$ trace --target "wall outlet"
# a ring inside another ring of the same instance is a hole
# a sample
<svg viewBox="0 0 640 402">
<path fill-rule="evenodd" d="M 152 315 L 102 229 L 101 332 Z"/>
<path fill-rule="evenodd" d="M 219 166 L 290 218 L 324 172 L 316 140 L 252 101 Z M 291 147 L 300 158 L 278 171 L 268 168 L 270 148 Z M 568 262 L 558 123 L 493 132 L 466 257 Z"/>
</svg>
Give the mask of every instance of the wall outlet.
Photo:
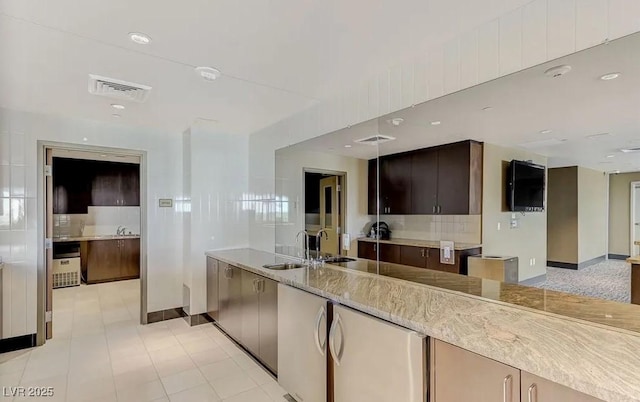
<svg viewBox="0 0 640 402">
<path fill-rule="evenodd" d="M 535 266 L 536 262 L 536 259 L 534 258 L 530 258 L 529 263 L 530 266 Z"/>
</svg>

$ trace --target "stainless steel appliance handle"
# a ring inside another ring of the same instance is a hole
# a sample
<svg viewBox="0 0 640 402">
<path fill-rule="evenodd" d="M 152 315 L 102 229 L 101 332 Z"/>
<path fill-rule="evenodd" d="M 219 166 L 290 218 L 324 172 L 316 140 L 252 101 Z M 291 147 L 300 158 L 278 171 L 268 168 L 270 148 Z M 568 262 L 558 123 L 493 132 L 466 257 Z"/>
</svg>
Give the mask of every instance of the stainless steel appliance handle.
<svg viewBox="0 0 640 402">
<path fill-rule="evenodd" d="M 537 402 L 537 385 L 538 384 L 534 383 L 528 388 L 528 402 Z"/>
<path fill-rule="evenodd" d="M 503 383 L 503 402 L 512 402 L 512 375 L 508 375 L 504 378 Z"/>
<path fill-rule="evenodd" d="M 339 366 L 340 364 L 340 353 L 336 352 L 335 342 L 335 338 L 336 328 L 340 326 L 340 317 L 338 313 L 336 313 L 332 323 L 329 335 L 329 349 L 332 357 L 336 365 Z"/>
<path fill-rule="evenodd" d="M 314 334 L 316 347 L 322 356 L 325 356 L 326 339 L 321 344 L 320 339 L 320 329 L 322 318 L 327 316 L 326 315 L 325 307 L 322 305 L 317 314 L 316 319 L 315 329 L 316 329 Z"/>
</svg>

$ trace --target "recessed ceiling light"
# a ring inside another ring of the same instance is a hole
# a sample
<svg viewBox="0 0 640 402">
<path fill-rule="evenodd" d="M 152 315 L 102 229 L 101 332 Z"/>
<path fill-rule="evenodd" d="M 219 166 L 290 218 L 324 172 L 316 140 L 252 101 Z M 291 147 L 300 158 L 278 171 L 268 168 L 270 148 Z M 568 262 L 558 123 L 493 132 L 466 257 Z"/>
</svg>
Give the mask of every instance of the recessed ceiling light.
<svg viewBox="0 0 640 402">
<path fill-rule="evenodd" d="M 552 132 L 552 130 L 548 129 L 543 129 L 545 130 L 541 130 L 540 133 L 543 134 L 548 134 Z"/>
<path fill-rule="evenodd" d="M 482 111 L 489 111 L 493 109 L 493 107 L 489 106 L 482 108 Z"/>
<path fill-rule="evenodd" d="M 119 114 L 115 113 L 111 115 L 113 116 L 112 117 L 116 118 L 120 118 L 122 116 Z"/>
<path fill-rule="evenodd" d="M 434 126 L 442 124 L 441 123 L 441 121 L 431 121 L 430 124 Z"/>
<path fill-rule="evenodd" d="M 609 154 L 611 155 L 607 155 L 606 158 L 613 158 L 616 156 L 613 154 Z"/>
<path fill-rule="evenodd" d="M 608 80 L 612 80 L 618 78 L 621 74 L 617 72 L 612 72 L 614 73 L 609 73 L 601 76 L 600 79 L 603 80 L 607 81 Z"/>
<path fill-rule="evenodd" d="M 619 150 L 622 152 L 625 153 L 640 152 L 640 148 L 624 148 Z"/>
<path fill-rule="evenodd" d="M 196 67 L 195 69 L 202 78 L 208 81 L 213 81 L 220 77 L 221 74 L 220 71 L 214 68 L 210 67 L 203 66 L 201 67 Z"/>
<path fill-rule="evenodd" d="M 350 148 L 353 146 L 351 145 L 344 145 L 345 148 Z"/>
<path fill-rule="evenodd" d="M 611 137 L 612 135 L 611 133 L 605 132 L 606 133 L 602 133 L 587 135 L 586 138 L 592 140 L 596 140 Z"/>
<path fill-rule="evenodd" d="M 112 107 L 115 109 L 121 110 L 125 109 L 125 106 L 121 104 L 111 104 L 111 108 Z"/>
<path fill-rule="evenodd" d="M 620 170 L 616 170 L 612 173 L 617 174 L 621 173 L 620 172 Z"/>
<path fill-rule="evenodd" d="M 104 154 L 99 155 L 102 157 L 106 157 L 108 155 Z"/>
<path fill-rule="evenodd" d="M 129 35 L 130 39 L 135 43 L 143 45 L 147 45 L 151 42 L 151 38 L 147 35 L 143 33 L 137 32 L 130 32 Z"/>
<path fill-rule="evenodd" d="M 88 139 L 89 138 L 85 137 L 84 136 L 83 141 L 87 142 L 85 141 L 88 141 Z"/>
</svg>

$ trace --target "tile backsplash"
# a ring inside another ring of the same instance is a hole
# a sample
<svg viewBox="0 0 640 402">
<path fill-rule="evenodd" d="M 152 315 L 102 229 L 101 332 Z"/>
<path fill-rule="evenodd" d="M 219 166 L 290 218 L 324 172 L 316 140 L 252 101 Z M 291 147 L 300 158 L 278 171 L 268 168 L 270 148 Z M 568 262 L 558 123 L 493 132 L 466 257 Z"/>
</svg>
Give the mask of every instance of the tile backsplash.
<svg viewBox="0 0 640 402">
<path fill-rule="evenodd" d="M 115 235 L 117 231 L 118 227 L 124 227 L 127 234 L 140 234 L 140 207 L 88 207 L 88 214 L 54 214 L 54 237 L 66 237 L 109 235 Z"/>
<path fill-rule="evenodd" d="M 398 238 L 424 240 L 448 240 L 456 242 L 482 244 L 482 215 L 385 215 L 380 217 L 380 220 L 388 224 L 392 232 L 391 238 Z M 375 220 L 375 216 L 371 216 L 372 220 Z"/>
</svg>

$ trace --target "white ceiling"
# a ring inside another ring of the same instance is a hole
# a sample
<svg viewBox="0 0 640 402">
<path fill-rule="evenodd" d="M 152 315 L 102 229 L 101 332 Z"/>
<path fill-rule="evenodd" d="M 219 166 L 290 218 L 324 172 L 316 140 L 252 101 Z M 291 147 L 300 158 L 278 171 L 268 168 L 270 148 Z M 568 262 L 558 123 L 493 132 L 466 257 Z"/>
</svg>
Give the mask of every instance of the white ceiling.
<svg viewBox="0 0 640 402">
<path fill-rule="evenodd" d="M 180 1 L 136 0 L 0 0 L 0 107 L 99 120 L 112 120 L 111 100 L 87 94 L 87 75 L 91 73 L 153 86 L 150 98 L 145 104 L 128 104 L 119 122 L 182 131 L 199 117 L 218 121 L 218 129 L 229 132 L 250 133 L 295 113 L 403 59 L 526 4 L 530 0 L 373 0 L 315 0 L 194 0 Z M 200 64 L 221 69 L 223 76 L 214 83 L 203 82 L 192 70 Z M 145 32 L 153 41 L 147 46 L 136 45 L 129 40 L 128 33 L 134 31 Z"/>
<path fill-rule="evenodd" d="M 378 152 L 382 155 L 467 139 L 473 139 L 510 147 L 525 147 L 533 152 L 550 157 L 549 165 L 553 167 L 577 165 L 603 171 L 640 171 L 640 153 L 621 153 L 620 148 L 640 147 L 640 39 L 639 33 L 624 38 L 447 96 L 434 100 L 300 144 L 300 148 L 323 152 L 333 152 L 361 158 L 373 158 Z M 353 144 L 352 140 L 379 133 L 397 137 L 395 141 L 381 144 L 379 149 L 368 145 Z M 562 64 L 572 65 L 571 73 L 558 78 L 544 76 L 545 69 Z M 622 72 L 621 76 L 613 81 L 602 81 L 598 77 L 610 72 Z M 386 121 L 393 117 L 403 117 L 405 122 L 400 126 L 395 128 Z M 528 143 L 553 139 L 566 141 L 551 145 L 534 145 Z M 441 121 L 441 125 L 431 126 L 431 121 Z M 545 135 L 539 132 L 548 129 L 553 131 Z M 603 133 L 610 133 L 605 136 L 588 137 Z M 492 110 L 483 111 L 488 105 Z M 348 143 L 352 148 L 344 148 Z"/>
</svg>

